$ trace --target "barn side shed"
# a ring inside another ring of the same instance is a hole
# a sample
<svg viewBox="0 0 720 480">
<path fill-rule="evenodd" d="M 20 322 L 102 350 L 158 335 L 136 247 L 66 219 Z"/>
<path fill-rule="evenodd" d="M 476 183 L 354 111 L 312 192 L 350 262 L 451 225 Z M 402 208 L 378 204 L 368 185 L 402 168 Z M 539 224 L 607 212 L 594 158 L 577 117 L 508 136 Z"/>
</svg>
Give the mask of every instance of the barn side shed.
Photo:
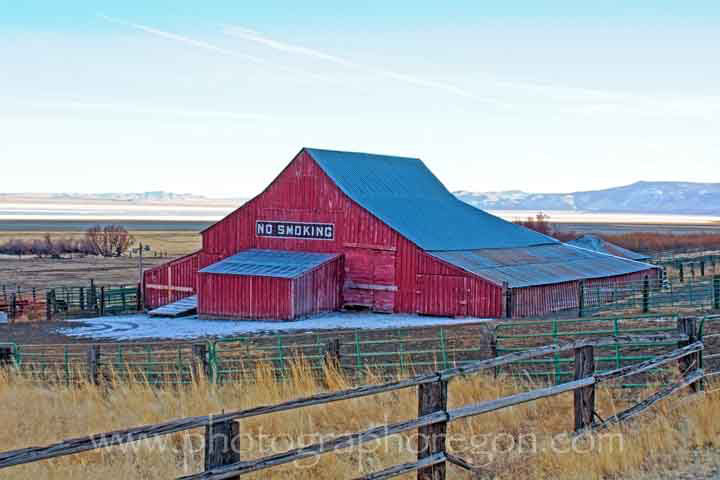
<svg viewBox="0 0 720 480">
<path fill-rule="evenodd" d="M 342 255 L 332 254 L 250 249 L 238 253 L 200 270 L 198 277 L 198 310 L 207 318 L 234 318 L 280 320 L 290 320 L 313 314 L 338 310 L 341 306 L 341 293 L 343 274 Z"/>
</svg>

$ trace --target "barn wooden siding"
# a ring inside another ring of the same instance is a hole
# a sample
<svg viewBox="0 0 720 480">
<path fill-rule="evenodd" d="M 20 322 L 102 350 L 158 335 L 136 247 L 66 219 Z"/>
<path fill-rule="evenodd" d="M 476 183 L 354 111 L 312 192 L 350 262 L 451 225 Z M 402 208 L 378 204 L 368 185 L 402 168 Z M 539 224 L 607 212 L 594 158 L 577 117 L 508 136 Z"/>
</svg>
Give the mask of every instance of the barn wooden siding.
<svg viewBox="0 0 720 480">
<path fill-rule="evenodd" d="M 204 273 L 198 273 L 198 311 L 204 318 L 233 318 L 275 320 L 292 320 L 305 315 L 338 310 L 342 305 L 340 289 L 344 272 L 342 257 L 338 257 L 295 279 L 257 276 Z"/>
<path fill-rule="evenodd" d="M 336 311 L 342 308 L 342 299 L 341 288 L 344 276 L 344 264 L 343 257 L 341 256 L 319 267 L 292 281 L 293 318 L 319 313 Z"/>
<path fill-rule="evenodd" d="M 511 314 L 512 318 L 536 316 L 564 310 L 577 309 L 579 305 L 579 281 L 511 289 Z M 659 278 L 659 270 L 651 268 L 651 270 L 618 276 L 583 280 L 587 293 L 585 297 L 585 303 L 588 307 L 621 299 L 623 295 L 623 288 L 627 289 L 626 294 L 636 294 L 646 275 L 655 286 Z M 603 287 L 607 288 L 607 298 L 597 294 Z"/>
<path fill-rule="evenodd" d="M 235 318 L 289 320 L 293 317 L 292 292 L 292 279 L 255 276 L 242 276 L 206 273 L 198 273 L 198 313 L 205 317 L 212 318 Z"/>
<path fill-rule="evenodd" d="M 345 306 L 364 306 L 380 312 L 406 312 L 441 315 L 496 317 L 501 315 L 501 287 L 437 260 L 424 252 L 347 197 L 312 159 L 307 153 L 301 152 L 268 188 L 258 196 L 203 232 L 203 253 L 221 259 L 245 249 L 254 248 L 333 253 L 343 253 L 345 257 L 345 280 L 342 294 Z M 335 223 L 335 240 L 311 240 L 257 237 L 255 230 L 255 220 Z M 464 277 L 463 286 L 459 288 L 457 277 Z"/>
<path fill-rule="evenodd" d="M 146 308 L 155 308 L 181 299 L 196 293 L 196 280 L 199 267 L 200 252 L 193 253 L 147 270 L 143 274 L 144 303 Z"/>
</svg>

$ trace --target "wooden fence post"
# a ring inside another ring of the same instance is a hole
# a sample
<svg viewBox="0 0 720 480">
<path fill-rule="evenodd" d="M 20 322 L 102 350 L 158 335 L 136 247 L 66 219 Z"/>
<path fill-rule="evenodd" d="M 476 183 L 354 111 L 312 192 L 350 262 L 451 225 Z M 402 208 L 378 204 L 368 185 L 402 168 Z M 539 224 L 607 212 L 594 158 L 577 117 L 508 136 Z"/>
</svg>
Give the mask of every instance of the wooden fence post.
<svg viewBox="0 0 720 480">
<path fill-rule="evenodd" d="M 137 286 L 136 301 L 136 309 L 138 312 L 143 311 L 143 299 L 142 294 L 143 296 L 142 284 L 138 282 Z"/>
<path fill-rule="evenodd" d="M 340 369 L 341 367 L 340 359 L 341 355 L 341 343 L 339 337 L 330 341 L 327 345 L 325 355 L 325 361 L 327 366 L 336 369 Z"/>
<path fill-rule="evenodd" d="M 718 310 L 719 308 L 720 310 L 720 275 L 715 275 L 713 278 L 713 285 L 714 309 Z"/>
<path fill-rule="evenodd" d="M 432 383 L 418 385 L 418 417 L 440 411 L 447 411 L 447 381 L 439 381 Z M 446 439 L 447 423 L 443 422 L 418 428 L 418 460 L 425 458 L 434 454 L 446 451 Z M 417 470 L 417 480 L 445 480 L 446 466 L 444 462 L 431 466 Z"/>
<path fill-rule="evenodd" d="M 504 303 L 504 312 L 506 318 L 512 318 L 513 313 L 512 310 L 512 291 L 509 287 L 509 285 L 507 282 L 503 282 L 502 290 Z"/>
<path fill-rule="evenodd" d="M 99 308 L 100 312 L 100 316 L 104 316 L 105 314 L 105 287 L 101 285 L 100 290 L 100 297 L 99 302 L 100 300 L 100 306 Z"/>
<path fill-rule="evenodd" d="M 578 317 L 581 318 L 584 316 L 585 296 L 585 284 L 583 280 L 578 281 Z"/>
<path fill-rule="evenodd" d="M 495 358 L 498 356 L 497 343 L 497 337 L 496 330 L 493 330 L 490 340 L 489 345 L 491 354 L 491 358 Z M 493 372 L 494 378 L 497 378 L 499 373 L 499 367 L 494 367 Z"/>
<path fill-rule="evenodd" d="M 678 318 L 678 333 L 684 334 L 688 336 L 688 340 L 684 341 L 678 342 L 678 348 L 684 347 L 698 341 L 699 337 L 699 333 L 697 329 L 697 322 L 695 317 Z M 702 354 L 702 350 L 680 358 L 678 362 L 681 374 L 686 374 L 693 370 L 701 368 Z M 694 393 L 699 391 L 702 388 L 701 381 L 689 385 L 690 391 Z"/>
<path fill-rule="evenodd" d="M 215 468 L 239 462 L 240 461 L 239 428 L 238 422 L 234 420 L 230 420 L 214 423 L 211 420 L 205 428 L 205 471 Z M 238 476 L 230 478 L 238 479 L 241 477 Z"/>
<path fill-rule="evenodd" d="M 97 311 L 98 306 L 97 305 L 97 294 L 96 289 L 94 283 L 94 279 L 90 279 L 90 284 L 88 296 L 88 302 L 90 305 L 92 309 Z"/>
<path fill-rule="evenodd" d="M 10 310 L 9 314 L 9 318 L 11 322 L 16 318 L 17 314 L 17 294 L 13 293 L 11 296 Z"/>
<path fill-rule="evenodd" d="M 649 277 L 648 275 L 645 275 L 643 279 L 642 302 L 642 313 L 648 313 L 649 311 L 650 284 Z"/>
<path fill-rule="evenodd" d="M 6 368 L 10 367 L 13 363 L 13 351 L 11 346 L 0 346 L 0 368 Z"/>
<path fill-rule="evenodd" d="M 203 375 L 210 381 L 211 372 L 209 367 L 208 350 L 206 342 L 201 344 L 192 344 L 192 351 L 193 358 L 192 365 L 192 370 L 193 380 L 197 382 Z"/>
<path fill-rule="evenodd" d="M 87 367 L 88 381 L 90 384 L 97 385 L 99 384 L 99 376 L 100 354 L 100 345 L 90 345 L 87 352 Z"/>
<path fill-rule="evenodd" d="M 46 321 L 52 321 L 53 313 L 52 301 L 52 297 L 51 290 L 46 291 Z"/>
<path fill-rule="evenodd" d="M 580 388 L 574 390 L 574 402 L 575 432 L 591 426 L 595 409 L 595 385 L 591 385 Z M 591 345 L 575 349 L 574 372 L 574 379 L 579 380 L 594 375 L 595 370 L 594 349 Z"/>
</svg>

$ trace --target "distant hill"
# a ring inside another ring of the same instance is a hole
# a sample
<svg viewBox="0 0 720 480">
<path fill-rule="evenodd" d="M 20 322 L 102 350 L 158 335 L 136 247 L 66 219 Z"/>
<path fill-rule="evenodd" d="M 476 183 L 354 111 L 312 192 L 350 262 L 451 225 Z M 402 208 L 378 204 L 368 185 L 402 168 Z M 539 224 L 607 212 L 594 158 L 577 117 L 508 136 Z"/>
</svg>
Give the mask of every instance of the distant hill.
<svg viewBox="0 0 720 480">
<path fill-rule="evenodd" d="M 91 194 L 69 193 L 65 193 L 51 194 L 51 198 L 60 199 L 81 199 L 104 200 L 138 202 L 165 202 L 176 201 L 199 200 L 205 199 L 207 197 L 186 193 L 177 193 L 161 191 L 152 191 L 154 192 L 131 193 L 95 193 Z"/>
<path fill-rule="evenodd" d="M 539 211 L 560 210 L 611 213 L 703 214 L 720 215 L 720 183 L 662 182 L 646 182 L 642 181 L 625 186 L 602 190 L 568 193 L 529 193 L 521 191 L 479 192 L 458 191 L 453 193 L 460 199 L 481 209 L 502 210 L 535 210 Z"/>
</svg>

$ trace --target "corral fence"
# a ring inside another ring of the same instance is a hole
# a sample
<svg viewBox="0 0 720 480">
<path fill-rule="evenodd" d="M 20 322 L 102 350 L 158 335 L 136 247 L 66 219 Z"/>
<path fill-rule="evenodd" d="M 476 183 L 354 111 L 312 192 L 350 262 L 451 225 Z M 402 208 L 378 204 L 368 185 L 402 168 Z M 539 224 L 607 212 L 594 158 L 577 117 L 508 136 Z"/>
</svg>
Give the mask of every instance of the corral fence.
<svg viewBox="0 0 720 480">
<path fill-rule="evenodd" d="M 709 252 L 705 250 L 701 252 L 692 252 L 679 254 L 675 253 L 658 254 L 653 257 L 650 263 L 663 267 L 674 269 L 678 274 L 682 271 L 692 276 L 698 275 L 703 276 L 711 271 L 713 274 L 720 273 L 720 252 Z"/>
<path fill-rule="evenodd" d="M 6 317 L 8 322 L 19 321 L 46 321 L 59 320 L 75 317 L 88 317 L 141 312 L 143 308 L 141 296 L 142 292 L 139 285 L 95 285 L 93 280 L 86 286 L 65 286 L 45 288 L 27 287 L 15 285 L 0 285 L 0 312 Z"/>
<path fill-rule="evenodd" d="M 250 381 L 260 366 L 281 379 L 287 376 L 293 364 L 302 360 L 314 374 L 322 375 L 327 357 L 333 357 L 346 375 L 358 380 L 370 371 L 377 376 L 391 376 L 436 370 L 492 357 L 492 332 L 488 323 L 458 325 L 447 328 L 432 328 L 392 329 L 227 338 L 202 342 L 168 342 L 41 345 L 0 344 L 18 371 L 28 378 L 39 382 L 69 384 L 89 381 L 94 383 L 106 378 L 159 385 L 189 384 L 192 380 L 193 369 L 200 368 L 211 382 L 221 384 L 240 381 Z"/>
<path fill-rule="evenodd" d="M 596 317 L 577 319 L 554 319 L 550 320 L 505 322 L 496 325 L 494 333 L 494 350 L 498 355 L 527 350 L 550 342 L 554 343 L 574 340 L 578 338 L 590 338 L 603 336 L 642 335 L 662 334 L 675 331 L 679 315 L 655 315 Z M 598 370 L 603 371 L 619 368 L 640 361 L 644 361 L 664 353 L 670 348 L 675 347 L 673 343 L 654 342 L 646 345 L 639 343 L 623 346 L 617 345 L 598 348 L 598 353 L 595 359 Z M 565 381 L 573 375 L 572 368 L 573 359 L 565 355 L 555 354 L 545 358 L 516 362 L 505 367 L 502 373 L 527 378 L 537 378 L 547 382 L 558 383 Z M 703 363 L 706 372 L 720 373 L 720 315 L 706 315 L 699 318 L 699 334 L 704 342 Z M 639 377 L 639 382 L 619 385 L 626 388 L 646 386 L 645 379 Z M 659 376 L 663 372 L 653 372 Z"/>
<path fill-rule="evenodd" d="M 574 423 L 567 428 L 580 435 L 624 421 L 636 416 L 661 400 L 687 387 L 693 392 L 701 390 L 704 376 L 700 354 L 704 346 L 699 336 L 696 318 L 679 319 L 677 332 L 656 335 L 605 337 L 544 346 L 387 383 L 363 386 L 235 412 L 179 419 L 160 424 L 149 425 L 73 439 L 42 447 L 32 447 L 0 453 L 0 469 L 129 443 L 199 428 L 205 428 L 205 463 L 203 472 L 184 476 L 180 480 L 209 480 L 235 478 L 331 452 L 354 447 L 401 433 L 417 431 L 417 460 L 393 466 L 358 478 L 367 479 L 385 479 L 416 471 L 418 480 L 445 480 L 447 464 L 475 473 L 480 471 L 472 463 L 449 452 L 446 443 L 447 427 L 449 423 L 568 392 L 574 393 Z M 398 391 L 417 387 L 418 413 L 415 418 L 335 437 L 327 441 L 251 460 L 243 460 L 234 446 L 240 434 L 240 426 L 237 420 L 345 400 Z M 570 351 L 574 358 L 574 372 L 571 381 L 495 399 L 448 409 L 449 383 L 456 378 L 502 367 L 512 363 Z M 595 386 L 662 367 L 677 361 L 680 374 L 652 395 L 604 420 L 596 420 L 595 401 Z M 654 343 L 674 342 L 678 346 L 674 350 L 639 363 L 603 372 L 596 371 L 595 348 Z"/>
<path fill-rule="evenodd" d="M 658 313 L 684 311 L 688 314 L 699 311 L 706 312 L 720 309 L 720 273 L 716 275 L 681 279 L 654 278 L 646 277 L 640 280 L 615 282 L 611 285 L 595 285 L 583 281 L 579 283 L 576 300 L 572 300 L 571 305 L 575 306 L 578 317 L 601 315 L 641 313 Z M 563 310 L 559 307 L 554 310 Z"/>
<path fill-rule="evenodd" d="M 70 385 L 84 382 L 99 383 L 105 379 L 162 386 L 189 384 L 199 369 L 211 383 L 222 384 L 253 381 L 259 367 L 282 380 L 290 375 L 292 367 L 300 361 L 316 376 L 323 375 L 328 357 L 347 376 L 361 383 L 367 375 L 388 378 L 462 366 L 475 362 L 548 344 L 608 336 L 655 335 L 675 332 L 679 315 L 642 315 L 458 325 L 454 327 L 377 330 L 227 338 L 201 342 L 171 342 L 41 345 L 0 344 L 0 348 L 18 372 L 35 381 Z M 562 383 L 572 376 L 572 357 L 558 353 L 544 358 L 509 363 L 494 373 L 541 380 L 546 383 Z M 606 371 L 649 359 L 673 349 L 674 343 L 653 342 L 646 345 L 637 342 L 630 346 L 598 347 L 596 362 L 599 371 Z M 720 371 L 720 315 L 699 317 L 700 334 L 706 345 L 703 355 L 706 371 Z M 623 387 L 641 387 L 664 376 L 659 370 L 651 378 L 637 377 L 637 382 L 618 384 Z"/>
</svg>

